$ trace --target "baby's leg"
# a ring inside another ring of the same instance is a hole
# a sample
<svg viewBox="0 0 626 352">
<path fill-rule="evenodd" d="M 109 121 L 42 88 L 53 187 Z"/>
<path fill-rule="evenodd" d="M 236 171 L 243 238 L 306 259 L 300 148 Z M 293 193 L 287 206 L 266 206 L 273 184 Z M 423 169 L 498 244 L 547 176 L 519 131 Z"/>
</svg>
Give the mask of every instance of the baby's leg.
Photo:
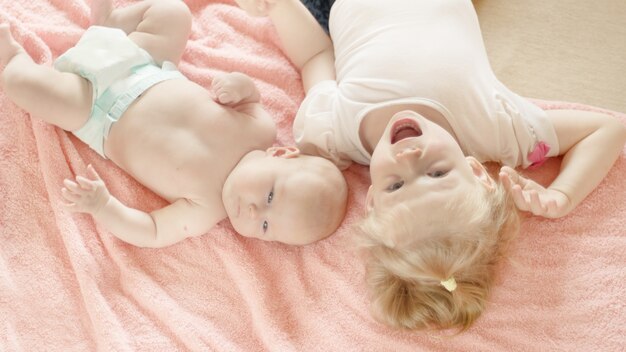
<svg viewBox="0 0 626 352">
<path fill-rule="evenodd" d="M 113 9 L 111 0 L 93 0 L 91 10 L 94 24 L 123 29 L 138 46 L 149 52 L 156 62 L 160 65 L 164 61 L 170 61 L 177 64 L 181 57 L 187 42 L 191 29 L 191 14 L 184 2 L 180 0 L 145 0 L 123 8 Z"/>
<path fill-rule="evenodd" d="M 0 68 L 4 67 L 0 77 L 3 88 L 10 99 L 33 116 L 60 127 L 65 130 L 74 130 L 80 128 L 89 117 L 91 109 L 91 86 L 88 81 L 76 75 L 57 71 L 51 67 L 36 64 L 23 48 L 13 39 L 8 24 L 0 24 Z"/>
</svg>

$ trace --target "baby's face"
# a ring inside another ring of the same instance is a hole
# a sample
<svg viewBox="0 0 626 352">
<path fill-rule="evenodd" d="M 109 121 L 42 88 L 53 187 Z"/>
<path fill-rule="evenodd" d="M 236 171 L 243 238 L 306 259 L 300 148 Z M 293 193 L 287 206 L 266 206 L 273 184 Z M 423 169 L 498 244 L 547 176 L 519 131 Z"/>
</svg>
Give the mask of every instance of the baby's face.
<svg viewBox="0 0 626 352">
<path fill-rule="evenodd" d="M 255 151 L 246 155 L 229 176 L 223 188 L 222 198 L 225 209 L 232 225 L 237 232 L 244 236 L 270 241 L 276 241 L 288 244 L 307 244 L 328 236 L 324 219 L 319 219 L 319 208 L 336 208 L 330 199 L 325 199 L 321 195 L 329 192 L 321 192 L 323 187 L 330 187 L 323 174 L 302 169 L 299 164 L 304 158 L 300 156 L 288 158 L 261 151 Z"/>
<path fill-rule="evenodd" d="M 410 204 L 416 217 L 427 216 L 456 198 L 459 193 L 468 192 L 479 185 L 470 162 L 466 158 L 456 140 L 443 128 L 413 111 L 403 111 L 394 115 L 388 125 L 372 156 L 370 167 L 372 185 L 368 193 L 368 209 L 389 209 L 400 203 Z"/>
</svg>

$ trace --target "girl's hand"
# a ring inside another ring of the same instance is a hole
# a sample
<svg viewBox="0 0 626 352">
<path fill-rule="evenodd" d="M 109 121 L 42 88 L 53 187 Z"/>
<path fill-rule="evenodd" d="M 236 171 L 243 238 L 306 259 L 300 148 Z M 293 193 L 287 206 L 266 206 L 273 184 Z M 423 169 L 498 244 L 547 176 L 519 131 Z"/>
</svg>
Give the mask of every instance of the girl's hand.
<svg viewBox="0 0 626 352">
<path fill-rule="evenodd" d="M 244 10 L 250 15 L 256 17 L 263 17 L 268 15 L 271 8 L 276 2 L 281 0 L 235 0 L 239 7 Z"/>
<path fill-rule="evenodd" d="M 61 189 L 63 198 L 68 202 L 63 203 L 70 211 L 87 213 L 94 215 L 107 204 L 110 194 L 105 184 L 101 179 L 91 164 L 87 168 L 89 178 L 77 176 L 75 182 L 68 179 L 64 179 L 64 187 Z"/>
<path fill-rule="evenodd" d="M 563 216 L 568 213 L 571 203 L 567 195 L 560 191 L 544 187 L 533 181 L 522 176 L 514 169 L 505 166 L 501 168 L 499 175 L 500 180 L 508 191 L 511 192 L 513 199 L 518 209 L 530 212 L 535 215 L 550 218 L 557 218 Z"/>
</svg>

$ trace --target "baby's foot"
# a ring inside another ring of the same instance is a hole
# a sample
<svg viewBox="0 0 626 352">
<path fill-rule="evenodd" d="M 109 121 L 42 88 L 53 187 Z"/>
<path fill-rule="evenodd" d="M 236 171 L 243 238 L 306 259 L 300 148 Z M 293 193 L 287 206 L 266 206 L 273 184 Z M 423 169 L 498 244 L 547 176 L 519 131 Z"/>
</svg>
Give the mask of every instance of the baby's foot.
<svg viewBox="0 0 626 352">
<path fill-rule="evenodd" d="M 16 42 L 11 33 L 10 28 L 8 24 L 0 24 L 0 68 L 5 67 L 17 54 L 21 53 L 25 53 L 24 49 L 20 44 Z"/>
<path fill-rule="evenodd" d="M 91 7 L 91 19 L 92 25 L 105 25 L 105 24 L 113 10 L 113 5 L 112 0 L 92 0 Z"/>
</svg>

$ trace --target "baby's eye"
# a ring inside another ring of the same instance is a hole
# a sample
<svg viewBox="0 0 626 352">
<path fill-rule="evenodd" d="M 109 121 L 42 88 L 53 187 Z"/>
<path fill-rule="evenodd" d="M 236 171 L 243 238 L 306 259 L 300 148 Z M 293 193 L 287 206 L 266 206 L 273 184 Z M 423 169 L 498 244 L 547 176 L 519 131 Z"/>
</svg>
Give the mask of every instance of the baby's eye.
<svg viewBox="0 0 626 352">
<path fill-rule="evenodd" d="M 448 172 L 446 171 L 441 171 L 439 170 L 428 174 L 428 176 L 435 178 L 439 178 L 444 176 L 447 175 Z"/>
<path fill-rule="evenodd" d="M 399 189 L 404 185 L 404 181 L 399 181 L 390 185 L 387 189 L 389 192 L 393 192 L 398 190 Z"/>
<path fill-rule="evenodd" d="M 262 225 L 263 231 L 264 233 L 267 232 L 268 226 L 269 226 L 268 221 L 264 221 Z"/>
<path fill-rule="evenodd" d="M 273 198 L 273 190 L 269 192 L 267 199 L 267 203 L 270 204 L 272 202 Z"/>
</svg>

